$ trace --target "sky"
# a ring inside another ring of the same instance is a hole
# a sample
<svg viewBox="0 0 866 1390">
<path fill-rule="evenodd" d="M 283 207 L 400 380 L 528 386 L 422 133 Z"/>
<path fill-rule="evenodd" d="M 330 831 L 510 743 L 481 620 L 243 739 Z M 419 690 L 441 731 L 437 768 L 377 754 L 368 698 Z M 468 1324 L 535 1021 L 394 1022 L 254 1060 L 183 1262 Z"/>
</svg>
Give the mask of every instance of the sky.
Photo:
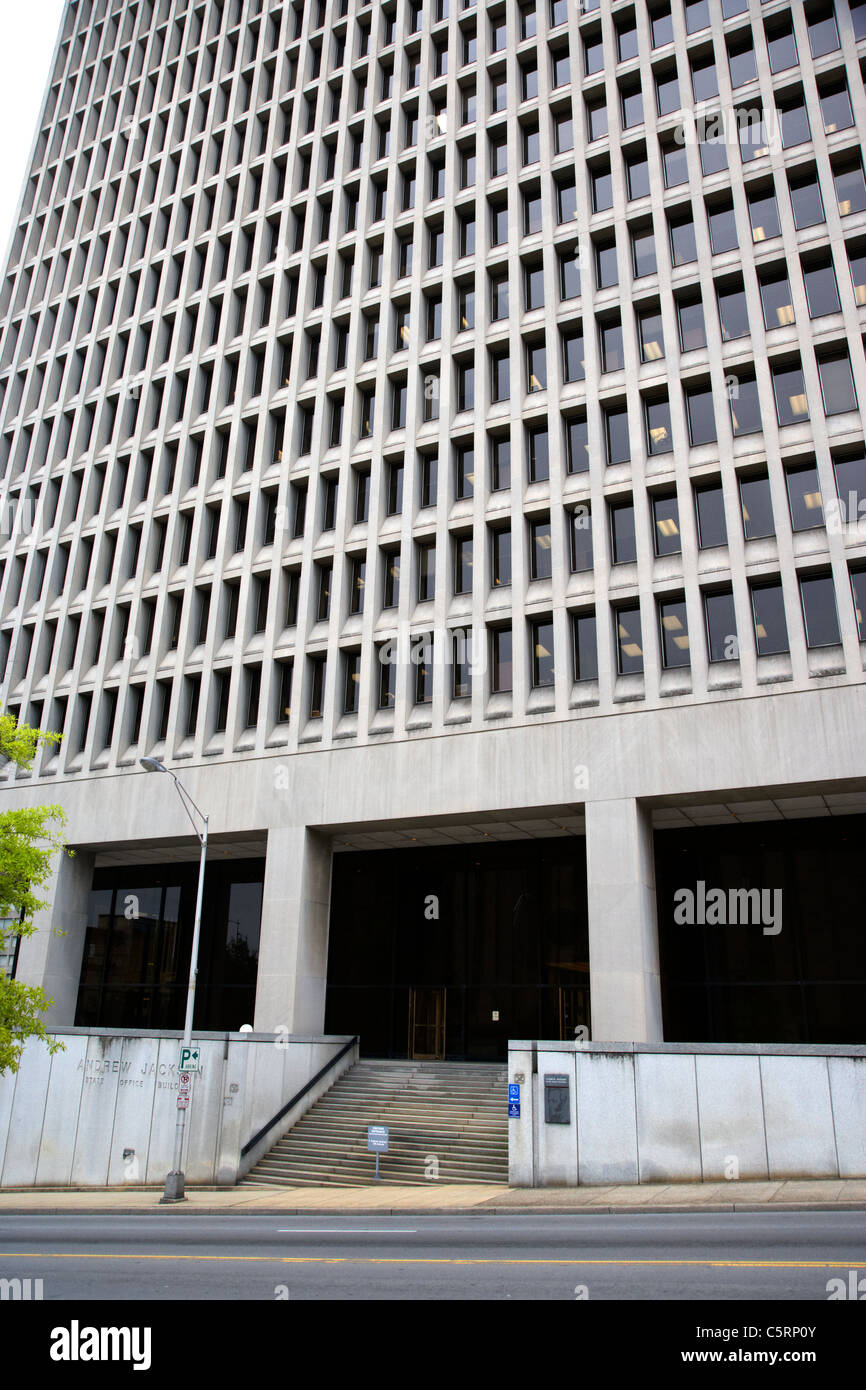
<svg viewBox="0 0 866 1390">
<path fill-rule="evenodd" d="M 65 0 L 0 0 L 0 150 L 0 254 L 5 262 L 37 123 L 40 114 L 50 66 Z"/>
</svg>

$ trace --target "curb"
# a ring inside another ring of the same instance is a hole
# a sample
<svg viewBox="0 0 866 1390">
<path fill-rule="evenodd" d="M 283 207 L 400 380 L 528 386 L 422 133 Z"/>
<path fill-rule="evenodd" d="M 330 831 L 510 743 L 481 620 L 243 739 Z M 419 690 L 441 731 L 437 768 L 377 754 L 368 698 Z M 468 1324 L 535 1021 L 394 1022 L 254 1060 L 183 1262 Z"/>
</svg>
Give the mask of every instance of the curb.
<svg viewBox="0 0 866 1390">
<path fill-rule="evenodd" d="M 156 1204 L 152 1209 L 123 1207 L 101 1208 L 84 1207 L 8 1208 L 0 1206 L 0 1220 L 4 1215 L 37 1216 L 86 1215 L 91 1216 L 148 1216 L 156 1213 L 204 1216 L 310 1216 L 314 1215 L 371 1217 L 376 1216 L 414 1217 L 425 1216 L 510 1216 L 618 1215 L 706 1213 L 710 1214 L 777 1211 L 788 1212 L 866 1212 L 866 1202 L 756 1203 L 729 1203 L 643 1205 L 549 1206 L 409 1207 L 329 1207 L 227 1208 L 194 1206 L 185 1211 Z"/>
</svg>

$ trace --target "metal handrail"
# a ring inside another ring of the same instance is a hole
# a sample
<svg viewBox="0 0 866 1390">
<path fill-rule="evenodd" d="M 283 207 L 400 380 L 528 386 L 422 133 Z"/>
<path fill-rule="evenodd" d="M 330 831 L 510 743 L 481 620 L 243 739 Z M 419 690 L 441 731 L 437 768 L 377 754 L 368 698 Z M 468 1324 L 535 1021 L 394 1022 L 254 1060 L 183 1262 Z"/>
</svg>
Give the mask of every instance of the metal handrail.
<svg viewBox="0 0 866 1390">
<path fill-rule="evenodd" d="M 291 1110 L 359 1041 L 359 1035 L 356 1035 L 335 1055 L 246 1143 L 241 1150 L 241 1158 L 245 1157 L 278 1122 L 288 1114 Z"/>
</svg>

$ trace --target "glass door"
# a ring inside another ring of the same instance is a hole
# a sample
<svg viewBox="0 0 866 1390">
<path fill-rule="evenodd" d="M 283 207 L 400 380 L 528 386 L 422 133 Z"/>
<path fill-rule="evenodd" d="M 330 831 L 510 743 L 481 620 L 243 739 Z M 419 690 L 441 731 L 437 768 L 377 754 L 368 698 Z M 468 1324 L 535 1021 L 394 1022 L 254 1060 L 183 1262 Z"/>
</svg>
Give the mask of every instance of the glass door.
<svg viewBox="0 0 866 1390">
<path fill-rule="evenodd" d="M 410 989 L 408 1051 L 411 1059 L 445 1059 L 446 999 L 445 988 L 414 989 Z"/>
</svg>

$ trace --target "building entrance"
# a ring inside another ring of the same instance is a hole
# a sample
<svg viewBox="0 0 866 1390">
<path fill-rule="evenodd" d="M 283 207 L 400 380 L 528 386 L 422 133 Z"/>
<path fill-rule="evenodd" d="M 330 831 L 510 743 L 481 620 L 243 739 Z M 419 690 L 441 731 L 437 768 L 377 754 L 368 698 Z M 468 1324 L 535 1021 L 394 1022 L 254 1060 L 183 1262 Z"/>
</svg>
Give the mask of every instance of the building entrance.
<svg viewBox="0 0 866 1390">
<path fill-rule="evenodd" d="M 410 989 L 408 1053 L 412 1059 L 425 1060 L 440 1060 L 445 1058 L 446 1018 L 446 989 Z"/>
<path fill-rule="evenodd" d="M 358 1033 L 363 1056 L 495 1061 L 506 1058 L 508 1038 L 574 1037 L 574 1028 L 590 1020 L 585 851 L 582 837 L 335 854 L 333 868 L 325 1029 L 329 1033 Z"/>
</svg>

